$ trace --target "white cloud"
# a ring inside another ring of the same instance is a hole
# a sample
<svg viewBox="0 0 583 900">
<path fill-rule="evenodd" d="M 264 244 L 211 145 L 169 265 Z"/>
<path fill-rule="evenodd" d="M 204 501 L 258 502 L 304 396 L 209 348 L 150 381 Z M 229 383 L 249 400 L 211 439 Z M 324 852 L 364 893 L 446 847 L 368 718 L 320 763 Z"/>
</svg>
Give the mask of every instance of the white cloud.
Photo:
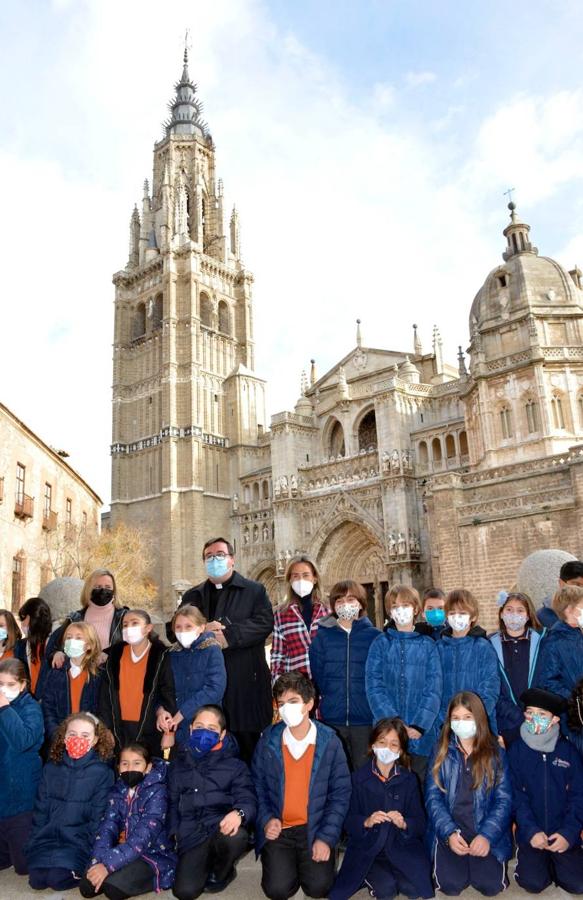
<svg viewBox="0 0 583 900">
<path fill-rule="evenodd" d="M 435 72 L 427 70 L 422 70 L 420 71 L 411 71 L 405 74 L 405 81 L 408 86 L 413 88 L 422 86 L 436 82 L 437 76 Z"/>
<path fill-rule="evenodd" d="M 0 164 L 5 177 L 0 237 L 5 255 L 3 325 L 8 335 L 0 362 L 4 401 L 48 441 L 71 451 L 73 463 L 107 500 L 109 493 L 111 346 L 113 330 L 112 273 L 126 264 L 129 213 L 151 171 L 151 152 L 180 68 L 184 26 L 191 26 L 191 73 L 198 83 L 217 148 L 219 174 L 224 178 L 228 204 L 235 201 L 241 213 L 245 259 L 255 274 L 257 372 L 270 380 L 270 412 L 291 406 L 298 396 L 300 372 L 314 356 L 321 373 L 355 345 L 355 317 L 362 318 L 364 344 L 406 349 L 412 345 L 411 323 L 416 321 L 428 350 L 432 324 L 439 323 L 450 362 L 458 344 L 467 345 L 467 318 L 472 298 L 503 249 L 503 202 L 492 216 L 492 196 L 511 184 L 538 199 L 581 173 L 581 97 L 575 92 L 544 99 L 521 97 L 507 103 L 484 121 L 464 166 L 452 164 L 445 122 L 438 143 L 430 127 L 424 135 L 399 124 L 399 95 L 389 83 L 378 83 L 358 107 L 326 60 L 307 50 L 294 35 L 279 32 L 258 0 L 215 0 L 214 4 L 168 1 L 161 16 L 158 0 L 87 0 L 69 21 L 69 51 L 53 62 L 68 89 L 66 106 L 56 94 L 54 116 L 66 138 L 67 155 L 43 160 L 39 146 L 34 159 L 0 146 Z M 404 79 L 411 88 L 435 81 L 434 72 L 409 72 Z"/>
</svg>

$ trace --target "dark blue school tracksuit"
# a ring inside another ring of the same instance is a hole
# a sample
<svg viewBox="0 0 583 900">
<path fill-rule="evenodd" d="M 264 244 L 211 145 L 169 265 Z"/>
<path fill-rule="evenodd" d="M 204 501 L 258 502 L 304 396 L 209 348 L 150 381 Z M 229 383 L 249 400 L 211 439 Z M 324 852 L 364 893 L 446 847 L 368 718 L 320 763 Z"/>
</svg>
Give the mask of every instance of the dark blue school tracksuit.
<svg viewBox="0 0 583 900">
<path fill-rule="evenodd" d="M 505 638 L 501 632 L 494 633 L 489 638 L 498 658 L 500 678 L 500 693 L 496 707 L 496 720 L 499 734 L 503 737 L 507 749 L 519 736 L 520 728 L 524 720 L 523 706 L 520 702 L 520 695 L 536 682 L 535 677 L 541 644 L 546 632 L 544 628 L 541 634 L 529 628 L 527 637 L 515 642 L 510 638 Z M 508 649 L 514 658 L 518 657 L 518 664 L 511 669 L 507 665 L 504 648 Z"/>
<path fill-rule="evenodd" d="M 583 762 L 575 748 L 560 736 L 554 750 L 546 753 L 531 749 L 521 737 L 512 746 L 508 754 L 514 795 L 514 810 L 517 823 L 517 866 L 515 876 L 519 885 L 530 893 L 539 893 L 552 883 L 572 894 L 583 894 L 583 852 L 580 835 L 583 828 Z M 555 833 L 561 834 L 569 842 L 569 849 L 562 853 L 534 849 L 530 843 L 532 836 L 543 831 L 548 837 Z"/>
<path fill-rule="evenodd" d="M 508 767 L 504 752 L 498 749 L 494 765 L 494 786 L 488 788 L 484 781 L 478 789 L 473 789 L 473 776 L 470 766 L 452 736 L 447 754 L 439 770 L 439 779 L 444 791 L 439 786 L 432 775 L 433 759 L 429 763 L 425 789 L 426 809 L 429 821 L 428 835 L 432 845 L 433 871 L 436 887 L 444 893 L 456 896 L 470 886 L 487 896 L 493 896 L 507 888 L 506 861 L 510 858 L 512 849 L 510 826 L 512 806 L 512 792 Z M 490 842 L 490 851 L 486 857 L 458 856 L 447 845 L 448 838 L 457 830 L 469 844 L 477 834 L 485 837 Z"/>
<path fill-rule="evenodd" d="M 431 863 L 423 842 L 426 824 L 417 777 L 408 770 L 396 765 L 387 780 L 381 776 L 374 761 L 370 759 L 353 774 L 351 802 L 345 825 L 348 836 L 348 844 L 341 868 L 329 896 L 330 900 L 346 900 L 359 890 L 363 883 L 378 897 L 392 897 L 399 893 L 412 897 L 432 898 L 434 894 L 431 877 Z M 408 827 L 402 830 L 387 822 L 366 829 L 364 822 L 374 811 L 400 811 Z"/>
</svg>

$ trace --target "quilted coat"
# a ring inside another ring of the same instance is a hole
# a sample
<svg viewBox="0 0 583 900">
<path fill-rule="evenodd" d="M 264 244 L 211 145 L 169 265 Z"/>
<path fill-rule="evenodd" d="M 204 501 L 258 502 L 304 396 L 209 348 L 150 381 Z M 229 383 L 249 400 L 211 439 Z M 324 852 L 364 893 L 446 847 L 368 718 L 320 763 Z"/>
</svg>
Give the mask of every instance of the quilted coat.
<svg viewBox="0 0 583 900">
<path fill-rule="evenodd" d="M 39 752 L 44 739 L 43 717 L 39 703 L 32 697 L 28 691 L 24 691 L 7 706 L 0 707 L 0 794 L 1 800 L 0 819 L 11 817 L 24 812 L 30 812 L 33 808 L 42 768 Z"/>
<path fill-rule="evenodd" d="M 184 717 L 177 731 L 177 744 L 183 743 L 188 739 L 189 727 L 196 711 L 203 705 L 208 704 L 221 705 L 226 687 L 226 673 L 222 650 L 216 640 L 204 632 L 189 648 L 184 648 L 179 645 L 174 646 L 169 654 L 170 663 L 173 675 L 177 709 L 181 712 Z"/>
<path fill-rule="evenodd" d="M 517 733 L 524 720 L 523 713 L 523 707 L 514 692 L 504 666 L 504 657 L 500 632 L 497 632 L 489 637 L 498 658 L 500 678 L 500 693 L 496 707 L 496 720 L 498 732 L 504 736 L 509 733 L 513 736 Z M 529 661 L 528 688 L 536 682 L 537 668 L 542 640 L 547 632 L 545 628 L 541 634 L 530 628 L 529 635 Z"/>
<path fill-rule="evenodd" d="M 351 785 L 349 770 L 340 740 L 332 729 L 322 723 L 316 722 L 317 735 L 309 789 L 307 835 L 309 847 L 318 838 L 333 849 L 338 843 L 350 801 Z M 259 854 L 265 842 L 264 826 L 271 817 L 281 819 L 284 801 L 284 768 L 282 744 L 282 735 L 286 726 L 281 722 L 266 729 L 257 746 L 253 760 L 252 773 L 258 802 L 256 828 L 256 853 Z"/>
<path fill-rule="evenodd" d="M 256 798 L 248 767 L 238 756 L 236 740 L 227 735 L 221 746 L 200 757 L 195 757 L 188 745 L 183 747 L 170 766 L 168 779 L 169 785 L 169 809 L 168 832 L 176 838 L 178 853 L 182 853 L 206 841 L 216 830 L 223 817 L 234 809 L 241 809 L 245 814 L 245 826 L 251 825 L 256 817 Z"/>
<path fill-rule="evenodd" d="M 493 732 L 497 734 L 496 717 L 496 706 L 500 692 L 500 681 L 498 661 L 494 648 L 486 638 L 470 636 L 458 638 L 445 634 L 436 645 L 440 656 L 443 674 L 443 688 L 441 709 L 439 715 L 440 726 L 445 720 L 449 703 L 455 694 L 461 691 L 471 691 L 480 696 L 489 718 L 490 726 Z"/>
<path fill-rule="evenodd" d="M 561 621 L 557 621 L 548 633 L 541 647 L 538 671 L 536 681 L 537 686 L 569 698 L 578 681 L 583 677 L 583 629 L 572 627 Z"/>
<path fill-rule="evenodd" d="M 71 713 L 71 706 L 69 672 L 71 664 L 68 657 L 61 668 L 51 668 L 47 672 L 43 690 L 42 707 L 45 724 L 46 735 L 50 739 L 58 727 Z M 99 697 L 102 678 L 102 671 L 98 670 L 97 674 L 92 676 L 89 675 L 83 687 L 80 702 L 80 710 L 98 715 Z"/>
<path fill-rule="evenodd" d="M 366 689 L 375 722 L 384 717 L 398 716 L 409 726 L 418 728 L 423 736 L 409 742 L 409 750 L 414 754 L 429 755 L 437 737 L 438 715 L 442 701 L 442 672 L 438 650 L 439 642 L 417 632 L 400 632 L 395 629 L 388 629 L 371 645 L 366 665 Z"/>
<path fill-rule="evenodd" d="M 312 676 L 320 698 L 319 711 L 321 718 L 326 724 L 348 726 L 371 726 L 372 714 L 366 693 L 365 680 L 365 666 L 370 646 L 380 634 L 366 616 L 354 621 L 351 630 L 347 631 L 339 625 L 336 616 L 330 615 L 320 621 L 318 632 L 310 648 L 310 661 Z"/>
<path fill-rule="evenodd" d="M 110 793 L 106 810 L 98 830 L 93 848 L 92 864 L 101 863 L 112 873 L 141 858 L 152 867 L 156 891 L 169 889 L 173 884 L 176 862 L 176 857 L 169 840 L 166 823 L 168 803 L 166 778 L 168 765 L 160 760 L 155 760 L 151 770 L 130 796 L 129 788 L 119 778 Z M 118 841 L 123 833 L 123 843 Z"/>
<path fill-rule="evenodd" d="M 87 869 L 96 832 L 107 805 L 108 796 L 115 779 L 111 765 L 100 760 L 95 751 L 91 750 L 78 760 L 71 759 L 65 751 L 61 763 L 49 762 L 44 766 L 34 809 L 32 830 L 26 849 L 28 868 L 63 868 L 82 874 Z"/>
<path fill-rule="evenodd" d="M 488 789 L 484 783 L 474 791 L 473 806 L 476 831 L 490 842 L 490 851 L 500 863 L 508 860 L 512 856 L 511 819 L 513 797 L 508 764 L 504 751 L 499 750 L 499 757 L 495 767 L 495 784 Z M 462 755 L 453 737 L 447 754 L 439 770 L 440 783 L 445 787 L 445 792 L 440 789 L 432 775 L 433 758 L 429 761 L 427 777 L 425 783 L 425 804 L 429 822 L 429 837 L 432 846 L 435 839 L 443 843 L 457 828 L 453 815 L 460 776 L 462 761 Z"/>
</svg>

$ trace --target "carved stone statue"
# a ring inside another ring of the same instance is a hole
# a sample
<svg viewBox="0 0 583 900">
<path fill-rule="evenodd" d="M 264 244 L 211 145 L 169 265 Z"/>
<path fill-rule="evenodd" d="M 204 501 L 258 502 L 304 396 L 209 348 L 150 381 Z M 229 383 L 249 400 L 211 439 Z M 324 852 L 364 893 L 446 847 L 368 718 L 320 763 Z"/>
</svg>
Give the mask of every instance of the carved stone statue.
<svg viewBox="0 0 583 900">
<path fill-rule="evenodd" d="M 404 470 L 408 471 L 412 468 L 411 453 L 408 449 L 403 450 L 401 455 L 403 467 Z"/>
<path fill-rule="evenodd" d="M 243 544 L 246 545 L 249 543 L 249 531 L 247 527 L 243 530 Z"/>
<path fill-rule="evenodd" d="M 297 496 L 298 490 L 298 483 L 296 475 L 292 474 L 290 477 L 290 481 L 291 493 L 292 497 Z"/>
<path fill-rule="evenodd" d="M 254 543 L 258 541 L 259 533 L 259 529 L 257 525 L 253 525 L 253 541 Z"/>
<path fill-rule="evenodd" d="M 279 555 L 277 562 L 277 569 L 278 573 L 283 574 L 285 570 L 286 560 L 285 556 L 285 552 L 282 550 Z"/>
<path fill-rule="evenodd" d="M 289 491 L 288 480 L 285 475 L 280 477 L 280 484 L 281 492 L 282 496 L 288 496 Z"/>
<path fill-rule="evenodd" d="M 274 486 L 274 495 L 277 500 L 281 497 L 281 478 L 278 477 L 275 481 Z"/>
<path fill-rule="evenodd" d="M 262 529 L 262 533 L 263 541 L 265 542 L 269 540 L 269 528 L 267 522 L 264 522 Z"/>
<path fill-rule="evenodd" d="M 239 505 L 239 498 L 237 493 L 233 493 L 232 503 L 232 507 L 233 511 L 237 512 Z"/>
<path fill-rule="evenodd" d="M 340 400 L 349 400 L 349 391 L 345 371 L 343 366 L 340 366 L 338 372 L 338 391 Z"/>
<path fill-rule="evenodd" d="M 400 469 L 400 459 L 398 450 L 396 449 L 392 451 L 390 459 L 391 465 L 391 470 L 394 472 L 398 472 Z"/>
<path fill-rule="evenodd" d="M 397 543 L 395 539 L 395 535 L 392 531 L 389 536 L 388 544 L 389 554 L 391 557 L 395 557 L 397 554 Z"/>
<path fill-rule="evenodd" d="M 403 533 L 399 532 L 397 540 L 397 552 L 398 556 L 406 556 L 407 549 L 405 537 Z"/>
</svg>

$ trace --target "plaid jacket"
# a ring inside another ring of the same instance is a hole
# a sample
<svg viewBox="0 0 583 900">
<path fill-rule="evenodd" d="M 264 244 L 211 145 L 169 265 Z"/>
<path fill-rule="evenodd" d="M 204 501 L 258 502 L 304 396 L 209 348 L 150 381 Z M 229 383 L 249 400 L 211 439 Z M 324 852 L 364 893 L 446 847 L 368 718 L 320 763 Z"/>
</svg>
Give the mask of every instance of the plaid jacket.
<svg viewBox="0 0 583 900">
<path fill-rule="evenodd" d="M 310 645 L 317 632 L 319 620 L 330 614 L 330 610 L 318 600 L 313 606 L 313 614 L 309 633 L 302 616 L 300 608 L 297 602 L 276 610 L 274 617 L 274 625 L 271 656 L 271 673 L 274 682 L 279 675 L 292 671 L 299 671 L 310 677 L 311 673 L 309 659 L 309 651 Z"/>
</svg>

